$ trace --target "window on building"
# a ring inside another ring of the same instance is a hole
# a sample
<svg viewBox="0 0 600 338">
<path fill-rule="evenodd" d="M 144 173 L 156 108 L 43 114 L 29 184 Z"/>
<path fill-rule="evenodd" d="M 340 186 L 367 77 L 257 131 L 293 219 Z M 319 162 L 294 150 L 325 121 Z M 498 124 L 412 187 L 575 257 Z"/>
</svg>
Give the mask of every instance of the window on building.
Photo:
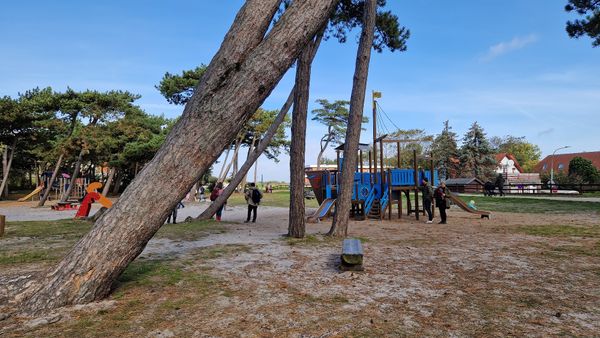
<svg viewBox="0 0 600 338">
<path fill-rule="evenodd" d="M 564 165 L 561 163 L 559 163 L 558 166 L 558 170 L 563 170 L 564 169 Z"/>
<path fill-rule="evenodd" d="M 547 170 L 547 164 L 543 164 L 543 168 L 541 169 L 546 170 Z"/>
</svg>

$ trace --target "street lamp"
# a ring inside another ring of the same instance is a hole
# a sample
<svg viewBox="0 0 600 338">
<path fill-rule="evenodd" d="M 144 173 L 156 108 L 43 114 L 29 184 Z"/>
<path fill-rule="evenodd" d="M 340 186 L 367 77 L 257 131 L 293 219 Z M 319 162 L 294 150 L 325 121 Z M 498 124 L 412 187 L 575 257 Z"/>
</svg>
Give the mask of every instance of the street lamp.
<svg viewBox="0 0 600 338">
<path fill-rule="evenodd" d="M 553 188 L 554 184 L 553 168 L 554 166 L 554 157 L 556 152 L 563 149 L 570 148 L 570 146 L 562 146 L 564 147 L 560 147 L 555 150 L 554 151 L 551 158 L 551 168 L 550 187 L 550 192 L 552 193 Z"/>
</svg>

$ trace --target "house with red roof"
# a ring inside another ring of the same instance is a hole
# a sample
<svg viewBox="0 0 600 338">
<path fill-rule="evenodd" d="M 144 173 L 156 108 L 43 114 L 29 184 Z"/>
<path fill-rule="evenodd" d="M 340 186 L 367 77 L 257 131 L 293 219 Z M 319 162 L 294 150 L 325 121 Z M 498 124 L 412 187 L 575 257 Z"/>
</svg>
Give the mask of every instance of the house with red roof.
<svg viewBox="0 0 600 338">
<path fill-rule="evenodd" d="M 559 154 L 551 155 L 547 156 L 542 160 L 534 167 L 534 171 L 538 173 L 549 173 L 552 166 L 554 166 L 554 173 L 561 172 L 568 173 L 569 168 L 569 164 L 572 159 L 576 157 L 581 157 L 590 160 L 595 167 L 600 171 L 600 150 L 595 152 L 587 152 L 573 153 Z"/>
<path fill-rule="evenodd" d="M 500 153 L 495 155 L 496 160 L 497 164 L 496 173 L 500 174 L 504 174 L 505 176 L 509 174 L 520 174 L 524 172 L 524 171 L 513 154 L 507 153 Z"/>
<path fill-rule="evenodd" d="M 536 193 L 540 188 L 539 184 L 541 184 L 539 173 L 525 173 L 518 161 L 513 154 L 507 153 L 500 153 L 495 156 L 497 163 L 496 173 L 504 175 L 505 183 L 509 187 L 505 188 L 507 192 L 516 193 Z"/>
</svg>

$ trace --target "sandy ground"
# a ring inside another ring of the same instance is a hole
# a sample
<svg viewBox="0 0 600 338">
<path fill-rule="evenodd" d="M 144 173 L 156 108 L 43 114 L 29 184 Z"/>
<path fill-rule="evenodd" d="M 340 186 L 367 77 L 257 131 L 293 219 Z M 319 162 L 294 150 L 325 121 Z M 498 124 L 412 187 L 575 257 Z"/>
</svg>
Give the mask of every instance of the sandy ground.
<svg viewBox="0 0 600 338">
<path fill-rule="evenodd" d="M 234 207 L 224 212 L 223 219 L 227 232 L 192 241 L 152 239 L 142 254 L 143 258 L 166 257 L 194 262 L 190 268 L 210 271 L 229 292 L 206 297 L 190 308 L 178 309 L 164 321 L 123 332 L 123 336 L 181 337 L 244 336 L 250 337 L 435 336 L 467 337 L 472 336 L 600 336 L 600 256 L 583 249 L 600 245 L 596 238 L 546 237 L 532 236 L 517 231 L 523 225 L 567 225 L 591 228 L 599 226 L 598 214 L 558 215 L 495 213 L 490 221 L 453 209 L 449 211 L 449 225 L 428 225 L 405 216 L 403 220 L 350 222 L 350 235 L 364 239 L 365 272 L 339 272 L 340 242 L 316 235 L 313 241 L 293 243 L 281 237 L 287 230 L 287 209 L 260 207 L 257 224 L 244 224 L 246 208 Z M 212 259 L 197 260 L 196 250 L 223 244 L 243 246 L 244 250 Z M 19 208 L 3 206 L 1 210 L 14 219 L 50 217 L 45 210 L 31 209 L 19 217 Z M 59 323 L 26 333 L 31 336 L 60 336 L 64 325 Z M 308 234 L 325 233 L 329 227 L 329 222 L 307 225 Z M 204 206 L 190 205 L 180 211 L 180 219 L 197 214 Z M 135 313 L 136 320 L 142 322 L 147 313 Z"/>
</svg>

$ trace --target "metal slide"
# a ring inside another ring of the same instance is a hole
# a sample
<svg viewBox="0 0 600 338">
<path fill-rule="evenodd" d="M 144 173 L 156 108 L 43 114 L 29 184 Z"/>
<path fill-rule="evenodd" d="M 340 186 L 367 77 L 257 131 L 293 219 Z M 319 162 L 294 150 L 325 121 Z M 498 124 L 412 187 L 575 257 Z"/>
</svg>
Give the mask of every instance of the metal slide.
<svg viewBox="0 0 600 338">
<path fill-rule="evenodd" d="M 307 218 L 308 223 L 309 222 L 317 222 L 317 223 L 323 218 L 327 217 L 331 212 L 336 202 L 336 199 L 330 199 L 332 198 L 328 199 L 325 199 L 321 204 L 316 212 L 312 215 Z"/>
<path fill-rule="evenodd" d="M 40 192 L 43 188 L 43 186 L 38 186 L 36 189 L 26 196 L 19 199 L 18 198 L 18 202 L 23 202 L 27 201 L 27 200 Z"/>
<path fill-rule="evenodd" d="M 470 208 L 463 200 L 456 196 L 449 194 L 445 196 L 450 199 L 452 201 L 458 206 L 465 211 L 470 213 L 477 214 L 481 216 L 481 218 L 490 218 L 491 212 L 482 210 L 478 210 Z"/>
</svg>

